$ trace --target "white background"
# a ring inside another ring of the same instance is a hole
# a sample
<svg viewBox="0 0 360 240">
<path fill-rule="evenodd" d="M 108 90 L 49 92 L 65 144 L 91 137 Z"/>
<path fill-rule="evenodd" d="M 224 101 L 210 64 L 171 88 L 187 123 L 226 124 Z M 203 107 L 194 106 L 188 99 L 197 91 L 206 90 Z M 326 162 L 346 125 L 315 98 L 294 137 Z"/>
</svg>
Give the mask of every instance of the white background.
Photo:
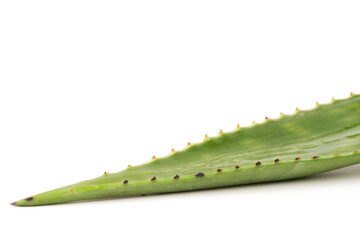
<svg viewBox="0 0 360 240">
<path fill-rule="evenodd" d="M 206 133 L 213 137 L 222 128 L 225 132 L 234 129 L 237 123 L 245 127 L 253 121 L 260 122 L 267 116 L 275 118 L 281 111 L 291 115 L 297 106 L 301 109 L 313 108 L 315 101 L 326 104 L 332 98 L 346 98 L 350 92 L 360 93 L 360 3 L 356 1 L 208 1 L 185 0 L 177 1 L 13 1 L 0 2 L 0 196 L 0 239 L 148 239 L 355 239 L 359 239 L 360 191 L 360 166 L 355 166 L 305 179 L 286 182 L 245 186 L 212 190 L 30 208 L 12 207 L 9 203 L 27 196 L 101 175 L 104 171 L 117 172 L 129 164 L 136 165 L 149 160 L 153 155 L 160 156 L 168 154 L 171 148 L 183 149 L 187 142 L 200 142 Z"/>
</svg>

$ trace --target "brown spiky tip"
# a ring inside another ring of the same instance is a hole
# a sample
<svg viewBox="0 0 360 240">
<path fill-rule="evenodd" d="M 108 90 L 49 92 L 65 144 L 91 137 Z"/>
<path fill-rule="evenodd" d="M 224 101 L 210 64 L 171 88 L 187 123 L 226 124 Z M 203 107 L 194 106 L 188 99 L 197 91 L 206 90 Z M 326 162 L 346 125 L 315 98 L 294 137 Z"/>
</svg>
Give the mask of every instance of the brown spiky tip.
<svg viewBox="0 0 360 240">
<path fill-rule="evenodd" d="M 216 170 L 218 173 L 222 171 L 222 169 L 218 169 Z"/>
<path fill-rule="evenodd" d="M 274 160 L 274 163 L 278 163 L 280 160 L 281 159 L 277 158 Z"/>
<path fill-rule="evenodd" d="M 31 201 L 35 198 L 31 197 L 29 197 L 24 200 L 28 201 Z"/>
<path fill-rule="evenodd" d="M 335 157 L 340 156 L 340 154 L 336 153 L 331 156 Z"/>
<path fill-rule="evenodd" d="M 205 133 L 204 141 L 206 141 L 208 139 L 208 135 L 206 134 Z"/>
<path fill-rule="evenodd" d="M 240 127 L 239 123 L 238 123 L 236 128 L 239 129 Z"/>
<path fill-rule="evenodd" d="M 190 146 L 192 144 L 189 142 L 188 141 L 187 146 Z"/>
<path fill-rule="evenodd" d="M 316 155 L 317 156 L 313 156 L 312 159 L 316 159 L 320 157 Z"/>
<path fill-rule="evenodd" d="M 354 96 L 354 93 L 352 92 L 350 92 L 350 97 Z"/>
<path fill-rule="evenodd" d="M 255 167 L 256 165 L 257 167 L 261 165 L 261 163 L 262 162 L 258 161 L 255 163 Z"/>
<path fill-rule="evenodd" d="M 107 175 L 107 172 L 104 172 L 104 175 Z"/>
<path fill-rule="evenodd" d="M 297 157 L 294 159 L 295 161 L 300 160 L 300 157 Z"/>
<path fill-rule="evenodd" d="M 130 168 L 132 166 L 130 164 L 126 167 Z"/>
<path fill-rule="evenodd" d="M 175 151 L 174 147 L 173 149 L 172 147 L 171 152 L 174 153 Z"/>
<path fill-rule="evenodd" d="M 299 111 L 299 108 L 297 106 L 296 111 Z"/>
<path fill-rule="evenodd" d="M 265 120 L 265 121 L 269 119 L 266 115 Z"/>
<path fill-rule="evenodd" d="M 353 154 L 360 153 L 358 152 L 360 151 L 357 150 L 353 151 Z"/>
<path fill-rule="evenodd" d="M 173 178 L 173 179 L 177 179 L 181 177 L 179 175 L 175 175 Z"/>
<path fill-rule="evenodd" d="M 15 207 L 16 203 L 17 202 L 13 202 L 11 203 L 10 204 L 10 205 L 14 205 Z"/>
<path fill-rule="evenodd" d="M 223 134 L 222 128 L 221 130 L 220 128 L 219 135 Z"/>
<path fill-rule="evenodd" d="M 154 176 L 155 177 L 151 178 L 151 181 L 155 181 L 157 178 Z"/>
<path fill-rule="evenodd" d="M 154 156 L 153 155 L 152 160 L 155 160 L 157 158 Z"/>
<path fill-rule="evenodd" d="M 123 184 L 127 184 L 128 182 L 128 180 L 124 180 L 123 183 Z"/>
<path fill-rule="evenodd" d="M 240 168 L 237 164 L 237 166 L 235 166 L 235 169 L 239 169 Z"/>
<path fill-rule="evenodd" d="M 204 173 L 200 172 L 195 175 L 197 177 L 204 177 L 206 175 Z"/>
</svg>

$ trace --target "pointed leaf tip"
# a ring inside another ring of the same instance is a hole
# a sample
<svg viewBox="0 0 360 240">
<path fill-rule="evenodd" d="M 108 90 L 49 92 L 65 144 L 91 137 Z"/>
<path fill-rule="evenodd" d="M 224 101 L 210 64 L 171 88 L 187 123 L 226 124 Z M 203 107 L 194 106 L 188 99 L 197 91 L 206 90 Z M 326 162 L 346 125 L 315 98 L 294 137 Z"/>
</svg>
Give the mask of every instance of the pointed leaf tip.
<svg viewBox="0 0 360 240">
<path fill-rule="evenodd" d="M 239 129 L 240 127 L 240 125 L 238 123 L 236 128 Z"/>
<path fill-rule="evenodd" d="M 223 134 L 222 128 L 221 130 L 220 128 L 219 135 Z"/>
<path fill-rule="evenodd" d="M 174 147 L 173 149 L 172 147 L 171 152 L 174 153 L 175 151 Z"/>
<path fill-rule="evenodd" d="M 16 202 L 13 202 L 9 204 L 15 206 L 16 204 Z"/>
</svg>

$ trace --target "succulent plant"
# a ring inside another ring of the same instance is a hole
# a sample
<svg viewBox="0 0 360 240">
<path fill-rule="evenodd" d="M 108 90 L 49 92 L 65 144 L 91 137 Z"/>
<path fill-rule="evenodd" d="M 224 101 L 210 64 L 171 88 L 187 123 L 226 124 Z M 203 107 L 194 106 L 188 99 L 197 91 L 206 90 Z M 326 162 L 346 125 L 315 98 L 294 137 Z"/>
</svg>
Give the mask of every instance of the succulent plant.
<svg viewBox="0 0 360 240">
<path fill-rule="evenodd" d="M 221 129 L 218 136 L 210 137 L 206 135 L 203 142 L 194 144 L 188 143 L 186 148 L 180 151 L 171 150 L 170 155 L 158 158 L 154 157 L 149 162 L 136 166 L 131 166 L 117 173 L 105 173 L 100 177 L 60 188 L 22 199 L 11 204 L 18 206 L 28 206 L 54 204 L 83 200 L 163 193 L 197 190 L 263 182 L 279 181 L 300 178 L 360 163 L 360 95 L 351 94 L 349 98 L 341 100 L 333 99 L 331 103 L 322 105 L 317 103 L 314 109 L 304 111 L 297 109 L 295 114 L 291 115 L 280 114 L 279 119 L 270 119 L 266 117 L 264 122 L 242 128 L 239 126 L 233 131 L 225 133 Z"/>
</svg>

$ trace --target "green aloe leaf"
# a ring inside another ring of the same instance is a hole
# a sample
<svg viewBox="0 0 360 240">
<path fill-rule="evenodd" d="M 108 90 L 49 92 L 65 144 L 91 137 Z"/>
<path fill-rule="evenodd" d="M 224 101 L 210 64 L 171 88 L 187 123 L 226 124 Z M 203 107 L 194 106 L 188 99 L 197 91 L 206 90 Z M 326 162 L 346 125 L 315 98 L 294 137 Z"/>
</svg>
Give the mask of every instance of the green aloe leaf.
<svg viewBox="0 0 360 240">
<path fill-rule="evenodd" d="M 217 137 L 206 137 L 202 143 L 190 144 L 183 151 L 174 151 L 166 157 L 154 158 L 150 162 L 137 166 L 129 167 L 117 173 L 107 173 L 97 178 L 81 182 L 26 198 L 13 203 L 18 206 L 27 206 L 53 204 L 84 200 L 125 196 L 174 192 L 213 188 L 263 182 L 279 181 L 304 177 L 360 163 L 360 155 L 358 151 L 360 147 L 360 95 L 352 94 L 348 99 L 340 100 L 333 100 L 331 104 L 317 105 L 313 110 L 303 111 L 299 110 L 293 115 L 283 115 L 278 119 L 267 119 L 262 123 L 243 128 L 238 128 L 231 132 L 225 133 L 221 131 Z"/>
</svg>

